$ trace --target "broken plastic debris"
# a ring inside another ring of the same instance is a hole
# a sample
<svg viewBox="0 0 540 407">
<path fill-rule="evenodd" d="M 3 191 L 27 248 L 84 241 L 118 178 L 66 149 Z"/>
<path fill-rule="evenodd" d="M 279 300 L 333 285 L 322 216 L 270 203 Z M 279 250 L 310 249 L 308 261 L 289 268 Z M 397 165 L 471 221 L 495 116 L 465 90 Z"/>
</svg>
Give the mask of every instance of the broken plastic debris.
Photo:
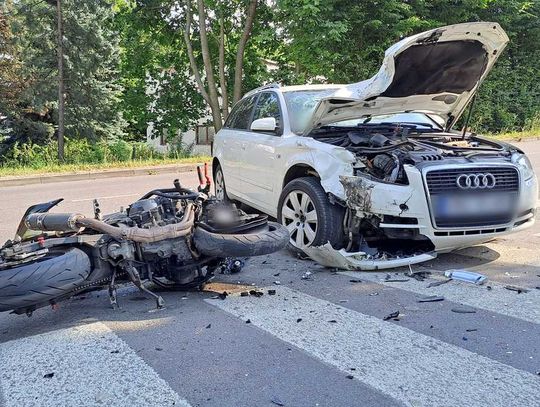
<svg viewBox="0 0 540 407">
<path fill-rule="evenodd" d="M 445 276 L 451 279 L 456 280 L 473 283 L 479 285 L 483 284 L 487 279 L 487 277 L 479 273 L 469 271 L 465 270 L 450 270 L 445 272 Z"/>
<path fill-rule="evenodd" d="M 508 286 L 505 286 L 505 289 L 513 291 L 515 291 L 519 294 L 523 293 L 527 293 L 529 290 L 524 288 L 510 285 L 506 285 Z"/>
<path fill-rule="evenodd" d="M 352 280 L 348 280 L 352 283 L 361 283 L 362 281 L 363 280 L 355 279 L 350 279 Z"/>
<path fill-rule="evenodd" d="M 394 312 L 393 312 L 389 314 L 384 317 L 383 318 L 384 321 L 391 320 L 389 319 L 394 319 L 398 317 L 400 313 L 399 310 Z"/>
<path fill-rule="evenodd" d="M 444 297 L 440 296 L 432 295 L 434 296 L 429 296 L 418 299 L 417 302 L 421 303 L 428 302 L 434 302 L 443 301 L 444 299 Z"/>
<path fill-rule="evenodd" d="M 436 287 L 447 283 L 453 279 L 449 279 L 438 281 L 432 282 L 428 284 L 427 288 Z"/>
<path fill-rule="evenodd" d="M 284 407 L 285 405 L 279 398 L 275 397 L 271 399 L 271 403 L 272 403 L 278 406 Z"/>
<path fill-rule="evenodd" d="M 459 307 L 455 307 L 451 309 L 452 312 L 465 314 L 470 313 L 476 313 L 476 310 L 475 310 L 471 308 Z"/>
<path fill-rule="evenodd" d="M 250 292 L 249 290 L 249 294 L 256 297 L 260 297 L 263 296 L 263 292 L 255 290 L 251 290 Z"/>
<path fill-rule="evenodd" d="M 245 296 L 249 296 L 250 294 L 249 292 L 243 291 L 245 292 L 242 292 L 241 291 L 240 296 L 245 297 Z"/>
<path fill-rule="evenodd" d="M 49 373 L 48 373 L 43 376 L 45 378 L 49 379 L 53 377 L 55 373 L 53 372 Z"/>
<path fill-rule="evenodd" d="M 268 295 L 274 295 L 276 294 L 276 290 L 272 289 L 270 289 L 266 292 L 268 292 Z"/>
<path fill-rule="evenodd" d="M 220 265 L 220 273 L 223 274 L 234 274 L 240 272 L 243 267 L 245 263 L 242 260 L 234 258 L 226 258 Z"/>
<path fill-rule="evenodd" d="M 301 279 L 306 280 L 312 279 L 311 278 L 312 272 L 308 271 L 307 271 L 302 275 Z"/>
<path fill-rule="evenodd" d="M 222 300 L 225 300 L 228 295 L 228 294 L 225 290 L 224 292 L 218 295 L 218 298 Z"/>
</svg>

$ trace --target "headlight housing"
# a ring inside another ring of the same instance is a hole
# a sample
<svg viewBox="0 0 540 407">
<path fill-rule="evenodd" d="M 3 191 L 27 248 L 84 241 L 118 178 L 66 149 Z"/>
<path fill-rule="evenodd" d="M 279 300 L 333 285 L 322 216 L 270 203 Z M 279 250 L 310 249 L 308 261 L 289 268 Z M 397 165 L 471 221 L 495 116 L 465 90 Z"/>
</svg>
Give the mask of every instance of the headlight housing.
<svg viewBox="0 0 540 407">
<path fill-rule="evenodd" d="M 525 154 L 515 154 L 512 158 L 512 162 L 518 167 L 521 173 L 524 180 L 526 181 L 531 179 L 535 175 L 533 169 L 531 162 Z"/>
</svg>

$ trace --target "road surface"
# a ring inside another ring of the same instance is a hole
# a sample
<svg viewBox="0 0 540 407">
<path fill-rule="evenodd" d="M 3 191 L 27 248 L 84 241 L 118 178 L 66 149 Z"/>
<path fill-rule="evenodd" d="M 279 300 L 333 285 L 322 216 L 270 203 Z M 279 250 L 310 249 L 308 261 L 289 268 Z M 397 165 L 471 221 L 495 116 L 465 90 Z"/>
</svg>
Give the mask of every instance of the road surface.
<svg viewBox="0 0 540 407">
<path fill-rule="evenodd" d="M 240 274 L 218 276 L 205 292 L 163 293 L 167 308 L 154 312 L 152 303 L 130 286 L 120 289 L 120 311 L 112 311 L 105 292 L 96 292 L 62 303 L 59 310 L 38 309 L 31 318 L 0 313 L 0 405 L 15 406 L 345 406 L 540 406 L 540 288 L 540 225 L 527 231 L 454 253 L 412 268 L 433 272 L 425 282 L 403 277 L 403 269 L 384 273 L 343 273 L 322 268 L 311 261 L 296 259 L 284 252 L 250 259 Z M 118 210 L 152 188 L 172 185 L 171 174 L 1 188 L 0 239 L 10 238 L 27 205 L 64 196 L 63 210 L 92 214 L 92 198 L 98 198 L 104 212 Z M 454 282 L 428 288 L 446 269 L 465 268 L 483 273 L 490 279 L 485 286 Z M 540 142 L 522 144 L 540 174 Z M 261 298 L 238 296 L 238 292 L 255 287 L 265 293 Z M 183 184 L 194 187 L 197 178 L 193 173 L 180 175 Z M 442 302 L 417 302 L 428 295 L 444 296 Z M 530 289 L 522 294 L 503 288 L 509 284 Z M 215 299 L 215 292 L 236 292 L 223 300 Z M 385 320 L 388 315 L 399 310 L 398 318 Z"/>
</svg>

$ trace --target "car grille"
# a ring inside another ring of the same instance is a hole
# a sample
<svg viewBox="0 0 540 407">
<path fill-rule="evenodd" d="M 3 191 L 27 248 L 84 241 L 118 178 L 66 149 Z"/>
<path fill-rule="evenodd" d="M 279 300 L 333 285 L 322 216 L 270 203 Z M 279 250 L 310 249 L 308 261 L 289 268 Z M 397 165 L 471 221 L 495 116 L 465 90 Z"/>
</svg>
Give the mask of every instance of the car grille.
<svg viewBox="0 0 540 407">
<path fill-rule="evenodd" d="M 518 172 L 514 167 L 495 167 L 457 168 L 432 170 L 426 173 L 426 178 L 427 186 L 432 204 L 431 207 L 435 227 L 442 228 L 455 228 L 482 227 L 506 224 L 512 220 L 515 214 L 513 210 L 504 213 L 492 214 L 484 214 L 456 216 L 458 215 L 449 216 L 439 212 L 441 210 L 434 206 L 433 202 L 440 197 L 451 196 L 458 194 L 462 196 L 470 196 L 471 200 L 476 199 L 480 196 L 486 196 L 486 194 L 508 194 L 517 195 L 519 191 L 519 176 Z M 495 185 L 491 188 L 480 188 L 472 190 L 462 189 L 458 186 L 457 181 L 458 177 L 463 174 L 485 174 L 487 173 L 492 174 L 496 180 Z"/>
</svg>

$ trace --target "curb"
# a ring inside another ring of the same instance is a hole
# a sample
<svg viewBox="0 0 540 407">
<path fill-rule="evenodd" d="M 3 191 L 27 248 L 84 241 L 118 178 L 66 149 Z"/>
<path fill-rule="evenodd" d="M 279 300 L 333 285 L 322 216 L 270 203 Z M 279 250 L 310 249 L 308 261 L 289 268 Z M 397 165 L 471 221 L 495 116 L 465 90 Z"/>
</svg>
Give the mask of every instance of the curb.
<svg viewBox="0 0 540 407">
<path fill-rule="evenodd" d="M 177 164 L 158 166 L 153 166 L 133 168 L 104 170 L 98 171 L 92 171 L 73 173 L 51 174 L 43 174 L 31 176 L 5 177 L 0 179 L 0 187 L 19 186 L 24 185 L 43 184 L 95 179 L 149 175 L 172 173 L 183 173 L 196 171 L 197 165 L 202 165 L 202 163 L 191 163 L 187 164 Z"/>
</svg>

